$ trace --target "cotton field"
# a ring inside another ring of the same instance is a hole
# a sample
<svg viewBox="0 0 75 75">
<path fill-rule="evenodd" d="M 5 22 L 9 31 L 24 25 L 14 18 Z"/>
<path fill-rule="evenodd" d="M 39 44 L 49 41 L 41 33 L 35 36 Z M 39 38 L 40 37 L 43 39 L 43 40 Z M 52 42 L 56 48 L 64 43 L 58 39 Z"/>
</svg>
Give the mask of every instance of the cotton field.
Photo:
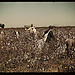
<svg viewBox="0 0 75 75">
<path fill-rule="evenodd" d="M 0 29 L 0 72 L 75 72 L 75 44 L 71 50 L 71 53 L 68 57 L 66 49 L 65 39 L 69 38 L 74 40 L 75 42 L 75 27 L 53 27 L 53 31 L 52 29 L 55 39 L 56 40 L 51 39 L 49 42 L 45 41 L 46 42 L 42 41 L 43 37 L 43 33 L 49 28 L 46 27 L 36 27 L 37 36 L 36 38 L 34 33 L 30 33 L 29 31 L 24 29 L 25 28 L 8 28 Z M 17 31 L 17 34 L 16 36 L 15 31 Z M 2 35 L 1 32 L 4 32 Z M 20 34 L 18 34 L 19 31 Z"/>
</svg>

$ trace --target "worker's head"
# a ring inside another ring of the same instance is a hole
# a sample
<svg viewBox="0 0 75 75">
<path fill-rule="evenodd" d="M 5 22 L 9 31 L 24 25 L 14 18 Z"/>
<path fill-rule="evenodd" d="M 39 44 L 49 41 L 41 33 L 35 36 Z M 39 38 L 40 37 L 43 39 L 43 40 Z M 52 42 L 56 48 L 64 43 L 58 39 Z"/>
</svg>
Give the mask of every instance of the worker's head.
<svg viewBox="0 0 75 75">
<path fill-rule="evenodd" d="M 54 29 L 53 28 L 50 24 L 48 28 L 50 29 Z"/>
<path fill-rule="evenodd" d="M 33 27 L 33 24 L 31 24 L 31 27 Z"/>
</svg>

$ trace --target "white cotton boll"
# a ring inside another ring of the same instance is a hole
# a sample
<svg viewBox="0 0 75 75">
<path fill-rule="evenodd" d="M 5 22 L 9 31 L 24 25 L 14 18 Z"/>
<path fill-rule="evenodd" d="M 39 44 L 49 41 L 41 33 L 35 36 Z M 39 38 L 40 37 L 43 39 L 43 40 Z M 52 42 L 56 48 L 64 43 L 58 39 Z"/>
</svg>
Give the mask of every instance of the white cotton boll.
<svg viewBox="0 0 75 75">
<path fill-rule="evenodd" d="M 26 31 L 26 28 L 25 29 Z"/>
<path fill-rule="evenodd" d="M 55 57 L 50 57 L 53 59 Z"/>
<path fill-rule="evenodd" d="M 75 37 L 72 38 L 75 39 Z"/>
<path fill-rule="evenodd" d="M 30 62 L 30 60 L 27 60 L 27 62 Z"/>
<path fill-rule="evenodd" d="M 6 44 L 9 45 L 10 45 L 10 43 Z"/>
<path fill-rule="evenodd" d="M 75 47 L 74 50 L 75 52 Z"/>
<path fill-rule="evenodd" d="M 58 53 L 57 54 L 58 56 Z"/>
<path fill-rule="evenodd" d="M 4 33 L 5 32 L 1 31 L 1 35 L 4 35 Z"/>
<path fill-rule="evenodd" d="M 11 59 L 7 60 L 10 61 L 11 61 Z"/>
<path fill-rule="evenodd" d="M 59 40 L 59 38 L 56 39 Z"/>
<path fill-rule="evenodd" d="M 12 39 L 9 40 L 14 41 Z"/>
<path fill-rule="evenodd" d="M 29 65 L 26 66 L 29 67 Z"/>
<path fill-rule="evenodd" d="M 41 69 L 44 71 L 44 68 Z"/>
<path fill-rule="evenodd" d="M 37 59 L 37 57 L 34 58 Z"/>
<path fill-rule="evenodd" d="M 49 57 L 47 56 L 48 61 L 49 59 Z"/>
<path fill-rule="evenodd" d="M 2 47 L 1 47 L 2 49 L 4 48 Z"/>
</svg>

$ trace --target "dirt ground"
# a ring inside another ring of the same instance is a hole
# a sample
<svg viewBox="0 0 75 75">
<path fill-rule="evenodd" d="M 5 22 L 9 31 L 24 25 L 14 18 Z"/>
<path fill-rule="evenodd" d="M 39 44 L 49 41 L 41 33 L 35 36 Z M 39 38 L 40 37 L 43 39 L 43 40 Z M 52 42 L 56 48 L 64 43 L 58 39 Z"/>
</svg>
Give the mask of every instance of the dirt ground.
<svg viewBox="0 0 75 75">
<path fill-rule="evenodd" d="M 65 43 L 65 39 L 67 38 L 71 38 L 75 40 L 75 27 L 53 27 L 53 33 L 55 37 L 55 40 L 53 40 L 51 39 L 49 43 L 47 42 L 45 42 L 43 49 L 42 47 L 42 52 L 36 52 L 36 48 L 38 51 L 38 47 L 34 48 L 36 43 L 35 41 L 36 39 L 34 38 L 34 34 L 29 33 L 29 31 L 25 31 L 25 29 L 23 28 L 8 28 L 0 29 L 0 32 L 3 31 L 5 32 L 5 35 L 1 38 L 0 36 L 0 72 L 75 72 L 75 45 L 74 47 L 71 51 L 71 55 L 69 56 L 67 56 L 66 48 Z M 37 40 L 39 40 L 43 38 L 42 36 L 43 36 L 44 31 L 48 29 L 47 27 L 38 27 L 36 28 L 37 32 L 37 36 L 38 34 Z M 18 39 L 16 37 L 14 33 L 15 29 L 16 30 L 20 32 L 20 35 Z M 1 33 L 0 35 L 1 37 Z"/>
</svg>

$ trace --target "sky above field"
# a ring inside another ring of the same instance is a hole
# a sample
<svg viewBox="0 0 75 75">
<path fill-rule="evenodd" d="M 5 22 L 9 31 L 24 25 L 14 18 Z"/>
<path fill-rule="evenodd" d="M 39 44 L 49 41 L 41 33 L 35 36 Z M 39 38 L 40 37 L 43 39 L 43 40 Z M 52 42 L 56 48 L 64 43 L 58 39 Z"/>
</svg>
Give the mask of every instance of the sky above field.
<svg viewBox="0 0 75 75">
<path fill-rule="evenodd" d="M 4 27 L 24 27 L 24 25 L 29 25 L 33 24 L 35 26 L 47 26 L 51 25 L 54 26 L 52 25 L 57 26 L 64 26 L 62 25 L 68 26 L 66 25 L 70 26 L 68 25 L 73 26 L 75 26 L 75 2 L 0 2 L 0 23 L 4 23 L 6 26 Z"/>
</svg>

